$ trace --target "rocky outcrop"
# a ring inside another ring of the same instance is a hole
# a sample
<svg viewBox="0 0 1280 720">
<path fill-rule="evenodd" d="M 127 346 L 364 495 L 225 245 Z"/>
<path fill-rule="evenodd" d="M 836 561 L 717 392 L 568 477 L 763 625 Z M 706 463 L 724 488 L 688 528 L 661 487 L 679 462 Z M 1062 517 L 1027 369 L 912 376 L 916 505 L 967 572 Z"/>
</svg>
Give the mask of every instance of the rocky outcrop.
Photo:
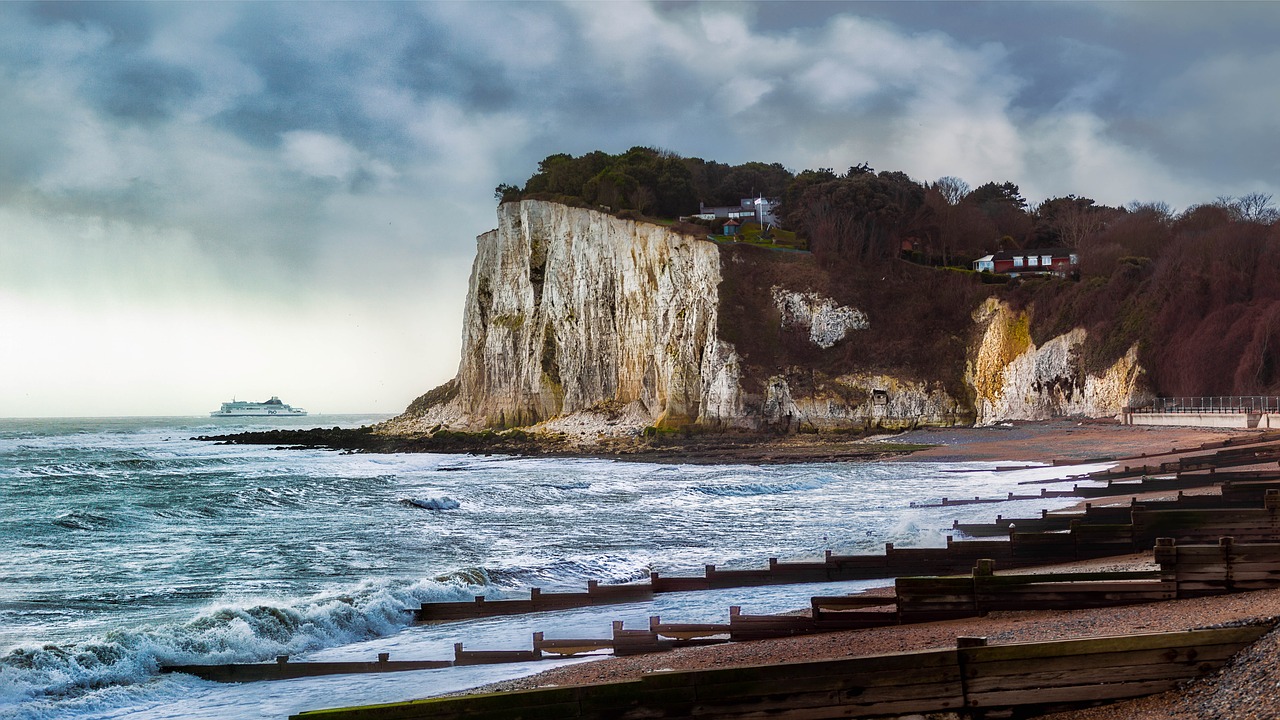
<svg viewBox="0 0 1280 720">
<path fill-rule="evenodd" d="M 405 414 L 383 426 L 384 432 L 403 432 L 531 426 L 585 438 L 633 433 L 649 425 L 676 427 L 688 425 L 787 430 L 866 430 L 1077 415 L 1112 416 L 1142 396 L 1143 376 L 1134 349 L 1102 373 L 1086 373 L 1081 359 L 1088 336 L 1080 329 L 1036 346 L 1032 341 L 1028 316 L 991 299 L 975 313 L 973 326 L 954 329 L 958 337 L 973 336 L 969 358 L 941 358 L 938 365 L 955 369 L 952 384 L 888 370 L 820 372 L 804 367 L 750 366 L 720 329 L 721 285 L 731 253 L 708 241 L 657 225 L 543 201 L 525 200 L 500 206 L 497 229 L 479 236 L 465 310 L 462 357 L 456 378 L 418 399 Z M 804 287 L 792 288 L 771 284 L 751 312 L 800 342 L 812 358 L 855 358 L 874 318 Z M 965 387 L 959 386 L 960 366 L 966 366 Z M 843 368 L 855 363 L 841 360 L 825 366 Z M 730 292 L 727 302 L 747 302 Z"/>
<path fill-rule="evenodd" d="M 839 305 L 832 300 L 812 292 L 801 293 L 775 285 L 771 290 L 775 304 L 782 316 L 782 328 L 798 327 L 807 331 L 811 341 L 820 348 L 829 349 L 846 337 L 849 331 L 867 329 L 869 325 L 866 315 L 858 309 Z"/>
<path fill-rule="evenodd" d="M 1120 414 L 1123 409 L 1150 397 L 1146 389 L 1145 374 L 1137 361 L 1137 347 L 1131 347 L 1126 354 L 1100 373 L 1086 372 L 1083 361 L 1088 335 L 1084 329 L 1076 329 L 1036 346 L 1031 340 L 1029 319 L 1026 313 L 1016 312 L 997 300 L 991 298 L 975 313 L 975 321 L 983 331 L 968 367 L 968 381 L 975 391 L 974 407 L 977 424 L 989 424 L 1004 420 L 1038 420 L 1064 416 L 1108 417 Z"/>
<path fill-rule="evenodd" d="M 699 422 L 711 425 L 740 414 L 735 352 L 717 338 L 720 261 L 716 245 L 657 225 L 542 201 L 527 200 L 499 207 L 499 228 L 479 237 L 466 303 L 457 396 L 448 405 L 396 421 L 400 429 L 423 429 L 440 422 L 463 428 L 525 426 L 608 403 L 627 405 L 636 402 L 649 423 L 675 425 Z"/>
<path fill-rule="evenodd" d="M 794 431 L 814 430 L 828 431 L 869 430 L 875 429 L 900 430 L 924 426 L 948 426 L 972 421 L 971 413 L 961 401 L 948 394 L 940 383 L 920 383 L 881 374 L 849 374 L 830 379 L 819 387 L 805 388 L 803 392 L 793 393 L 792 384 L 785 375 L 773 376 L 767 381 L 760 413 L 762 423 L 772 427 Z"/>
</svg>

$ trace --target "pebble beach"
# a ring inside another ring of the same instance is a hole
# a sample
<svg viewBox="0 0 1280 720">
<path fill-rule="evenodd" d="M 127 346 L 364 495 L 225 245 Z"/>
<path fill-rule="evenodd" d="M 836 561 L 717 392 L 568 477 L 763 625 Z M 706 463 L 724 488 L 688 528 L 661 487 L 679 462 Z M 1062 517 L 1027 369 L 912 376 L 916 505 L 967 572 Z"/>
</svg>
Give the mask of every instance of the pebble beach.
<svg viewBox="0 0 1280 720">
<path fill-rule="evenodd" d="M 1225 596 L 1178 600 L 1129 607 L 1064 611 L 996 612 L 984 617 L 703 647 L 683 648 L 659 654 L 611 658 L 560 667 L 535 675 L 478 688 L 473 692 L 490 692 L 629 680 L 659 670 L 687 670 L 833 659 L 954 647 L 957 637 L 985 637 L 990 645 L 1184 630 L 1280 618 L 1280 589 Z M 1113 423 L 1056 421 L 1044 423 L 1019 423 L 996 427 L 912 431 L 892 438 L 896 442 L 919 443 L 933 446 L 909 456 L 913 460 L 959 461 L 1068 462 L 1104 457 L 1125 458 L 1159 454 L 1234 437 L 1248 437 L 1245 432 L 1203 428 L 1125 427 Z M 1280 663 L 1280 635 L 1272 632 L 1220 670 L 1180 690 L 1140 699 L 1053 715 L 1054 720 L 1087 720 L 1177 718 L 1280 718 L 1280 693 L 1276 693 Z M 1155 568 L 1150 553 L 1018 571 L 1131 570 Z M 892 587 L 869 591 L 892 595 Z"/>
</svg>

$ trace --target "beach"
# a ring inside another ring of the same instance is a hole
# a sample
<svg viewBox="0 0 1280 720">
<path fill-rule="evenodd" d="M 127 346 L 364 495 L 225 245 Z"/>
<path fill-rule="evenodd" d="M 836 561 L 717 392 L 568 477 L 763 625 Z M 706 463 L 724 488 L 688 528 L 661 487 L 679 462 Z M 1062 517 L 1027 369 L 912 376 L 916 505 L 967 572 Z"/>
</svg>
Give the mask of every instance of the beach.
<svg viewBox="0 0 1280 720">
<path fill-rule="evenodd" d="M 560 667 L 545 672 L 476 689 L 471 692 L 491 692 L 568 685 L 623 681 L 661 670 L 687 670 L 811 661 L 954 647 L 958 637 L 985 637 L 990 645 L 1183 630 L 1280 617 L 1280 589 L 1224 596 L 1179 600 L 1116 608 L 1063 611 L 994 612 L 984 617 L 701 647 L 681 648 L 666 653 L 612 658 Z M 1235 430 L 1177 427 L 1135 427 L 1095 421 L 1051 421 L 978 428 L 920 429 L 892 437 L 894 442 L 932 445 L 908 456 L 912 461 L 963 462 L 969 461 L 1074 462 L 1102 458 L 1137 458 L 1188 449 L 1234 437 L 1247 438 L 1251 433 Z M 1251 649 L 1251 663 L 1243 669 L 1232 665 L 1193 684 L 1193 689 L 1052 716 L 1058 720 L 1108 720 L 1114 718 L 1223 718 L 1276 717 L 1280 711 L 1271 679 L 1266 693 L 1257 692 L 1260 685 L 1280 659 L 1280 644 L 1270 635 Z M 1094 570 L 1141 570 L 1158 568 L 1147 553 L 1017 571 L 1022 572 L 1052 572 Z M 893 595 L 891 586 L 868 591 Z"/>
</svg>

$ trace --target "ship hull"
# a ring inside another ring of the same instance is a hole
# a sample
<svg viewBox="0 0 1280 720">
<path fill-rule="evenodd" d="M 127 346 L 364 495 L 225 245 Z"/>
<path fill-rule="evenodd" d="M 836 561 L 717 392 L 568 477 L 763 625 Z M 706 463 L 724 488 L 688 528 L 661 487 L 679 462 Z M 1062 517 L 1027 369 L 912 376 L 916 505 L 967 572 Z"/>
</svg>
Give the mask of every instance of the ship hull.
<svg viewBox="0 0 1280 720">
<path fill-rule="evenodd" d="M 297 417 L 306 416 L 308 412 L 295 410 L 290 411 L 276 410 L 264 410 L 260 411 L 242 411 L 228 412 L 214 411 L 210 413 L 210 417 Z"/>
</svg>

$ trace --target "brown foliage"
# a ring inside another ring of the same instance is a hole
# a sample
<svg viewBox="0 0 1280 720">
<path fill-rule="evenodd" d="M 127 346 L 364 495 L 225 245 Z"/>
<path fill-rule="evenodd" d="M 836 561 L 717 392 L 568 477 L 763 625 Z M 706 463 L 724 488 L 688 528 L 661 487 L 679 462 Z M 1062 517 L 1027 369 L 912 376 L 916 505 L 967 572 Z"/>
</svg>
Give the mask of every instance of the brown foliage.
<svg viewBox="0 0 1280 720">
<path fill-rule="evenodd" d="M 973 274 L 932 269 L 897 261 L 877 266 L 820 264 L 810 254 L 781 252 L 745 246 L 722 246 L 724 275 L 721 287 L 721 336 L 734 344 L 743 359 L 744 385 L 748 392 L 759 392 L 766 377 L 801 367 L 815 381 L 852 372 L 879 372 L 921 381 L 939 381 L 956 398 L 966 397 L 963 375 L 967 349 L 974 340 L 972 313 L 992 289 Z M 803 329 L 784 329 L 771 292 L 776 285 L 797 292 L 815 292 L 866 313 L 871 328 L 856 330 L 829 350 L 816 346 Z"/>
</svg>

